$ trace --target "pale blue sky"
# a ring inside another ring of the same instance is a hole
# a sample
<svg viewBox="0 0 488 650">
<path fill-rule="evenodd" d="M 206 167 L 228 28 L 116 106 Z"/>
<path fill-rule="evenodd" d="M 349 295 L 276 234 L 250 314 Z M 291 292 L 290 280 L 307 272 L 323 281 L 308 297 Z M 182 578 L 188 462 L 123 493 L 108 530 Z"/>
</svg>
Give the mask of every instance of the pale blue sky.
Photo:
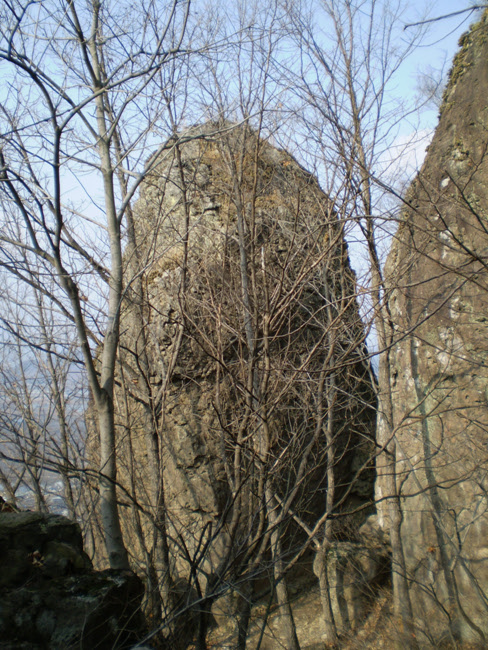
<svg viewBox="0 0 488 650">
<path fill-rule="evenodd" d="M 452 60 L 459 48 L 459 38 L 479 16 L 480 11 L 449 17 L 429 24 L 427 33 L 423 41 L 405 61 L 400 68 L 395 78 L 394 87 L 389 89 L 392 95 L 403 98 L 409 104 L 418 93 L 421 73 L 447 76 L 452 64 Z M 399 122 L 397 136 L 393 145 L 386 150 L 382 160 L 387 165 L 394 161 L 391 171 L 393 177 L 400 178 L 401 182 L 406 182 L 413 177 L 423 161 L 426 147 L 429 143 L 438 121 L 438 107 L 432 102 L 428 107 Z M 475 3 L 471 0 L 412 0 L 405 17 L 406 21 L 414 22 L 426 17 L 435 18 L 466 8 Z M 406 40 L 413 35 L 414 27 L 403 32 Z"/>
<path fill-rule="evenodd" d="M 402 70 L 402 81 L 406 92 L 415 92 L 418 82 L 419 72 L 428 71 L 429 67 L 437 70 L 443 68 L 446 74 L 449 70 L 454 56 L 458 49 L 458 42 L 461 35 L 466 32 L 470 24 L 474 22 L 479 12 L 466 13 L 441 20 L 430 24 L 428 33 L 424 43 L 414 52 Z M 428 3 L 424 0 L 412 0 L 409 12 L 413 20 L 420 19 L 424 14 L 431 18 L 441 16 L 464 9 L 474 4 L 471 0 L 432 0 Z M 437 112 L 432 109 L 432 115 L 428 118 L 430 122 L 429 126 L 434 127 L 437 120 Z"/>
</svg>

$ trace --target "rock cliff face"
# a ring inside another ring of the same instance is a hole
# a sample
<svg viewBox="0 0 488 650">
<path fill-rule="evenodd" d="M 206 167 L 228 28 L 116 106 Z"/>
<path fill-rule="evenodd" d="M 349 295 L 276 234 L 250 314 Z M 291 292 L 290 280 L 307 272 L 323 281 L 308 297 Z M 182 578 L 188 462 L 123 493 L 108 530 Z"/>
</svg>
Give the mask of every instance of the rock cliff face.
<svg viewBox="0 0 488 650">
<path fill-rule="evenodd" d="M 83 551 L 81 534 L 79 525 L 61 516 L 29 512 L 5 512 L 0 513 L 0 647 L 11 650 L 50 648 L 54 650 L 66 650 L 77 648 L 105 650 L 130 647 L 137 639 L 137 633 L 142 631 L 140 609 L 143 592 L 141 581 L 131 572 L 94 572 L 88 557 Z"/>
<path fill-rule="evenodd" d="M 488 647 L 488 551 L 488 474 L 488 161 L 488 23 L 486 14 L 461 41 L 461 50 L 455 60 L 444 99 L 439 124 L 422 169 L 407 196 L 410 205 L 401 224 L 386 267 L 393 290 L 391 301 L 392 317 L 399 339 L 391 354 L 395 424 L 397 428 L 397 476 L 403 512 L 402 537 L 419 644 L 437 647 L 444 641 L 467 641 Z"/>
<path fill-rule="evenodd" d="M 372 497 L 371 455 L 374 424 L 374 393 L 364 351 L 364 333 L 355 298 L 355 277 L 350 268 L 342 226 L 316 180 L 290 156 L 258 138 L 248 127 L 210 124 L 187 131 L 178 141 L 171 141 L 141 193 L 135 217 L 136 250 L 144 294 L 143 324 L 135 316 L 135 307 L 128 303 L 123 320 L 123 345 L 128 351 L 125 371 L 132 389 L 121 426 L 134 459 L 132 487 L 123 468 L 119 476 L 149 511 L 163 500 L 171 570 L 199 583 L 197 590 L 240 574 L 241 585 L 257 576 L 284 570 L 281 561 L 286 554 L 291 559 L 326 509 L 333 514 Z M 151 422 L 143 414 L 141 385 L 149 387 Z M 143 372 L 140 353 L 133 352 L 143 336 L 147 361 Z M 151 463 L 159 468 L 160 482 L 148 481 Z M 332 534 L 346 535 L 342 519 Z M 129 458 L 128 445 L 120 456 Z"/>
</svg>

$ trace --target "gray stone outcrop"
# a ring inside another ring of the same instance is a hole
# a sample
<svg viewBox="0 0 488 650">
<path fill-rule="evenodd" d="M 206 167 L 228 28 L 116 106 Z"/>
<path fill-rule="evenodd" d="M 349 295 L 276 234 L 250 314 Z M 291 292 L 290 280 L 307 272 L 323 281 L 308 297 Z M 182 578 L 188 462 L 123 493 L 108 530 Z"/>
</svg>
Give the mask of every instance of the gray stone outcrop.
<svg viewBox="0 0 488 650">
<path fill-rule="evenodd" d="M 79 525 L 62 516 L 30 512 L 0 512 L 0 647 L 6 650 L 37 649 L 67 650 L 71 649 L 100 650 L 130 647 L 137 639 L 137 633 L 141 633 L 140 607 L 143 591 L 141 582 L 133 573 L 109 571 L 94 572 L 89 558 L 84 552 Z"/>
<path fill-rule="evenodd" d="M 407 196 L 408 206 L 389 255 L 387 270 L 392 291 L 390 301 L 392 319 L 399 339 L 391 352 L 393 399 L 397 448 L 396 469 L 403 516 L 402 535 L 418 644 L 436 647 L 443 643 L 473 642 L 473 647 L 488 647 L 488 496 L 488 167 L 488 24 L 486 15 L 462 38 L 460 51 L 455 60 L 441 110 L 440 121 L 423 166 Z"/>
<path fill-rule="evenodd" d="M 132 483 L 144 508 L 154 508 L 154 494 L 148 478 L 149 443 L 144 418 L 137 402 L 137 389 L 145 380 L 151 387 L 161 458 L 167 528 L 174 574 L 190 575 L 192 557 L 199 557 L 200 580 L 215 579 L 244 558 L 250 563 L 270 526 L 268 516 L 278 517 L 283 504 L 296 487 L 283 522 L 283 552 L 304 543 L 304 529 L 313 526 L 325 509 L 326 467 L 333 467 L 336 496 L 343 510 L 371 499 L 374 478 L 372 468 L 375 396 L 365 352 L 364 331 L 356 299 L 355 275 L 351 270 L 342 225 L 317 181 L 288 154 L 259 139 L 249 127 L 224 124 L 199 125 L 169 143 L 153 173 L 143 186 L 135 215 L 137 249 L 147 305 L 145 315 L 149 369 L 147 379 L 140 376 L 133 351 L 126 356 L 134 399 L 128 401 L 129 416 L 120 423 L 126 441 L 131 438 L 134 471 Z M 141 329 L 131 318 L 133 307 L 128 303 L 122 319 L 122 348 L 133 350 Z M 122 465 L 118 477 L 129 487 L 128 475 Z M 121 434 L 119 458 L 127 458 Z M 260 579 L 273 569 L 259 567 Z M 268 556 L 261 567 L 271 567 Z"/>
</svg>

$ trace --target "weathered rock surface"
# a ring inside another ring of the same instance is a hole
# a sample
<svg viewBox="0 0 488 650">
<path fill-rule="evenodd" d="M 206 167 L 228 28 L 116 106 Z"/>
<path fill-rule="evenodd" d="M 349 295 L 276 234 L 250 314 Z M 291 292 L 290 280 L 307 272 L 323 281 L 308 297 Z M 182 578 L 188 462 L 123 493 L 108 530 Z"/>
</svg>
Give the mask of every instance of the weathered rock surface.
<svg viewBox="0 0 488 650">
<path fill-rule="evenodd" d="M 397 429 L 397 474 L 403 514 L 402 534 L 418 643 L 438 647 L 443 642 L 466 641 L 488 647 L 488 496 L 488 177 L 488 23 L 486 14 L 461 41 L 461 50 L 455 59 L 441 112 L 440 121 L 422 169 L 407 196 L 411 207 L 404 215 L 387 264 L 393 294 L 390 301 L 393 321 L 400 338 L 391 354 L 395 425 Z"/>
<path fill-rule="evenodd" d="M 131 572 L 92 571 L 91 562 L 83 550 L 80 528 L 77 524 L 61 516 L 30 512 L 0 513 L 0 648 L 11 650 L 46 648 L 57 650 L 80 649 L 108 649 L 129 647 L 136 639 L 135 633 L 140 631 L 140 618 L 139 609 L 143 591 L 141 581 Z"/>
<path fill-rule="evenodd" d="M 300 389 L 309 400 L 319 381 L 311 376 L 309 386 L 301 388 L 297 372 L 320 372 L 333 328 L 336 341 L 337 405 L 337 458 L 348 448 L 336 472 L 341 480 L 368 458 L 374 412 L 368 406 L 373 400 L 367 365 L 362 362 L 364 333 L 354 298 L 355 286 L 340 228 L 329 202 L 314 179 L 289 156 L 240 128 L 223 138 L 216 135 L 216 125 L 207 125 L 186 133 L 190 141 L 180 147 L 181 163 L 171 149 L 143 191 L 136 224 L 141 250 L 158 251 L 147 273 L 151 339 L 156 347 L 152 361 L 152 382 L 163 384 L 167 370 L 172 372 L 166 389 L 162 428 L 167 504 L 186 535 L 193 530 L 197 539 L 203 524 L 220 519 L 232 494 L 227 464 L 246 411 L 245 385 L 253 353 L 256 358 L 256 381 L 263 381 L 265 344 L 269 345 L 269 386 L 265 397 L 256 395 L 257 404 L 269 399 L 269 439 L 264 444 L 275 460 L 290 443 L 290 434 L 300 435 L 297 452 L 313 434 L 313 424 L 302 425 L 312 414 L 294 410 L 300 404 Z M 243 223 L 249 289 L 250 315 L 245 312 L 239 227 L 240 210 Z M 360 473 L 351 491 L 364 497 L 370 494 L 372 473 Z M 313 480 L 324 481 L 323 437 L 315 446 L 313 458 L 319 464 Z M 233 178 L 231 156 L 242 157 L 237 179 Z M 252 412 L 246 434 L 261 428 Z M 250 344 L 246 321 L 247 315 L 252 322 L 254 341 Z M 181 295 L 184 257 L 186 261 L 185 295 Z M 293 475 L 299 462 L 297 457 L 285 469 Z M 266 340 L 263 330 L 268 318 L 271 327 Z"/>
<path fill-rule="evenodd" d="M 391 562 L 388 536 L 378 527 L 376 515 L 371 515 L 358 530 L 358 542 L 333 542 L 327 558 L 329 572 L 331 603 L 337 627 L 341 635 L 341 647 L 357 650 L 365 648 L 392 648 L 394 634 L 388 629 L 379 639 L 376 631 L 388 621 L 390 612 L 385 600 L 391 602 L 391 589 L 390 578 Z M 300 647 L 309 650 L 323 650 L 327 646 L 323 613 L 319 585 L 310 581 L 311 567 L 308 582 L 305 571 L 301 576 L 303 582 L 291 589 L 291 603 Z M 264 650 L 272 650 L 283 645 L 277 609 L 267 598 L 253 608 L 249 633 L 246 646 L 252 650 L 258 647 Z M 233 647 L 233 628 L 231 616 L 227 614 L 225 618 L 219 619 L 217 627 L 211 631 L 208 645 L 225 648 Z M 269 616 L 268 627 L 263 636 L 263 619 Z"/>
<path fill-rule="evenodd" d="M 120 422 L 120 479 L 154 521 L 164 497 L 164 527 L 169 544 L 171 572 L 199 583 L 195 588 L 225 591 L 237 575 L 247 600 L 255 580 L 269 579 L 278 564 L 271 559 L 271 538 L 288 557 L 305 542 L 305 529 L 313 527 L 326 508 L 332 510 L 342 497 L 341 510 L 372 498 L 372 468 L 375 397 L 364 347 L 364 331 L 356 301 L 355 277 L 351 270 L 341 223 L 316 180 L 288 154 L 257 138 L 249 127 L 209 124 L 185 132 L 178 143 L 172 140 L 141 191 L 135 217 L 138 263 L 144 283 L 144 329 L 129 300 L 122 322 L 127 381 L 132 394 L 123 407 Z M 149 546 L 151 521 L 138 512 Z M 141 406 L 151 393 L 150 419 Z M 125 531 L 133 534 L 134 527 L 127 516 Z M 145 371 L 141 360 L 144 352 L 148 358 Z M 123 462 L 131 457 L 131 465 L 124 469 Z M 148 420 L 156 435 L 149 434 Z"/>
</svg>

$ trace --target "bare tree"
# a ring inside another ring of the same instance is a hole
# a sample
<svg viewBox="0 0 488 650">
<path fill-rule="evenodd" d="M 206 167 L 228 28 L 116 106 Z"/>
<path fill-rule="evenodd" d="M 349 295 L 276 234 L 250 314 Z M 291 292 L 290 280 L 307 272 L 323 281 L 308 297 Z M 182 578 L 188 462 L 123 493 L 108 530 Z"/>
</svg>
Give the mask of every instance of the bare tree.
<svg viewBox="0 0 488 650">
<path fill-rule="evenodd" d="M 81 514 L 79 508 L 80 486 L 83 481 L 83 465 L 81 450 L 85 441 L 83 422 L 86 405 L 83 393 L 84 385 L 76 359 L 72 354 L 74 345 L 62 327 L 53 314 L 44 308 L 44 295 L 16 283 L 7 277 L 6 284 L 10 290 L 5 291 L 4 315 L 2 319 L 3 343 L 1 407 L 3 460 L 5 464 L 4 487 L 13 501 L 18 488 L 28 486 L 35 492 L 37 510 L 46 510 L 53 497 L 53 484 L 56 476 L 63 486 L 58 496 L 63 498 L 63 508 L 72 518 Z M 7 480 L 7 473 L 12 476 L 13 482 Z"/>
<path fill-rule="evenodd" d="M 122 254 L 128 207 L 155 158 L 146 159 L 142 151 L 166 104 L 159 85 L 159 72 L 171 60 L 180 55 L 188 19 L 189 3 L 148 3 L 139 7 L 95 0 L 86 5 L 72 0 L 60 3 L 3 2 L 0 56 L 9 91 L 2 101 L 1 185 L 4 213 L 2 229 L 2 266 L 55 302 L 65 319 L 75 327 L 94 404 L 100 443 L 99 491 L 105 540 L 111 567 L 128 568 L 128 559 L 121 533 L 116 494 L 117 467 L 115 441 L 113 391 L 119 336 L 120 312 L 124 291 Z M 56 278 L 58 290 L 47 292 L 42 281 L 43 273 Z M 21 261 L 24 255 L 37 262 L 34 275 Z M 117 189 L 118 174 L 126 180 Z"/>
<path fill-rule="evenodd" d="M 471 133 L 451 146 L 453 162 L 444 163 L 439 154 L 439 169 L 420 176 L 410 194 L 403 198 L 389 177 L 381 155 L 391 138 L 395 120 L 389 106 L 388 86 L 408 47 L 414 47 L 416 35 L 403 53 L 389 45 L 395 31 L 395 15 L 379 16 L 384 3 L 331 3 L 323 6 L 327 33 L 319 32 L 316 14 L 301 13 L 290 5 L 289 12 L 303 53 L 295 80 L 290 83 L 294 96 L 304 101 L 297 111 L 310 142 L 315 141 L 324 161 L 321 179 L 342 209 L 350 239 L 361 237 L 368 255 L 368 279 L 360 280 L 368 292 L 379 352 L 377 507 L 382 525 L 389 529 L 392 544 L 394 605 L 402 647 L 423 643 L 419 629 L 430 630 L 429 642 L 436 643 L 433 623 L 425 620 L 426 602 L 436 601 L 446 620 L 446 631 L 454 644 L 467 637 L 485 643 L 483 620 L 484 603 L 477 601 L 484 569 L 469 576 L 473 589 L 473 615 L 468 614 L 460 597 L 461 569 L 469 571 L 461 558 L 462 542 L 454 543 L 454 532 L 445 519 L 447 497 L 445 480 L 450 470 L 467 491 L 471 481 L 481 481 L 485 455 L 472 451 L 475 462 L 460 461 L 458 467 L 448 438 L 462 427 L 446 424 L 457 409 L 449 405 L 455 390 L 442 392 L 443 370 L 428 382 L 417 348 L 429 347 L 430 331 L 447 303 L 458 304 L 474 277 L 483 286 L 484 260 L 468 243 L 470 233 L 478 232 L 478 241 L 484 238 L 479 213 L 469 199 L 476 194 L 478 207 L 483 193 L 477 184 L 485 161 L 484 141 L 465 143 Z M 414 567 L 429 565 L 419 548 L 412 554 L 414 520 L 431 517 L 432 545 L 424 544 L 431 554 L 435 552 L 443 578 L 431 582 Z M 453 112 L 453 90 L 470 65 L 471 35 L 464 36 L 442 109 Z M 448 368 L 473 361 L 471 354 L 463 349 L 452 327 L 448 338 L 436 346 Z M 392 261 L 385 271 L 382 240 L 389 241 L 401 216 L 398 207 L 405 199 L 408 204 L 408 226 L 402 225 Z M 469 448 L 470 432 L 484 426 L 473 402 L 462 415 L 465 444 Z M 407 406 L 394 403 L 403 372 L 407 374 L 416 390 Z M 457 263 L 444 266 L 431 247 L 435 231 L 448 249 L 441 255 L 447 260 L 450 250 Z M 417 417 L 424 447 L 416 458 L 409 436 Z M 441 305 L 435 301 L 449 273 L 457 276 Z M 384 199 L 389 195 L 401 200 L 391 211 Z M 474 33 L 484 31 L 485 17 L 475 26 Z M 482 124 L 478 114 L 471 116 L 470 126 Z M 425 282 L 437 287 L 429 296 Z M 474 523 L 468 526 L 475 545 Z M 467 226 L 466 215 L 469 211 L 474 218 Z M 396 106 L 396 118 L 406 113 Z M 409 361 L 399 355 L 408 349 Z M 337 633 L 330 620 L 331 638 Z M 450 517 L 458 519 L 455 505 Z M 426 595 L 421 606 L 418 594 Z M 454 348 L 450 336 L 459 342 Z M 421 203 L 420 216 L 414 216 Z M 327 36 L 334 44 L 328 48 Z M 449 168 L 442 178 L 445 163 Z"/>
<path fill-rule="evenodd" d="M 381 178 L 382 154 L 392 141 L 396 121 L 408 114 L 408 108 L 391 104 L 388 88 L 398 68 L 415 46 L 421 34 L 415 33 L 402 49 L 392 46 L 400 27 L 401 3 L 360 2 L 354 3 L 335 1 L 299 13 L 290 3 L 288 12 L 302 56 L 295 80 L 294 92 L 305 104 L 299 109 L 307 135 L 316 143 L 326 188 L 339 206 L 347 236 L 362 241 L 368 261 L 368 276 L 360 281 L 367 290 L 378 349 L 378 409 L 377 507 L 383 524 L 389 528 L 392 546 L 395 611 L 409 638 L 413 638 L 412 615 L 400 529 L 402 518 L 395 473 L 396 451 L 395 427 L 393 421 L 389 354 L 394 339 L 382 263 L 383 240 L 395 229 L 396 217 L 385 202 L 391 186 L 387 174 Z M 319 31 L 316 11 L 322 15 L 325 27 L 323 32 Z M 330 636 L 333 641 L 336 633 L 330 620 Z"/>
</svg>

